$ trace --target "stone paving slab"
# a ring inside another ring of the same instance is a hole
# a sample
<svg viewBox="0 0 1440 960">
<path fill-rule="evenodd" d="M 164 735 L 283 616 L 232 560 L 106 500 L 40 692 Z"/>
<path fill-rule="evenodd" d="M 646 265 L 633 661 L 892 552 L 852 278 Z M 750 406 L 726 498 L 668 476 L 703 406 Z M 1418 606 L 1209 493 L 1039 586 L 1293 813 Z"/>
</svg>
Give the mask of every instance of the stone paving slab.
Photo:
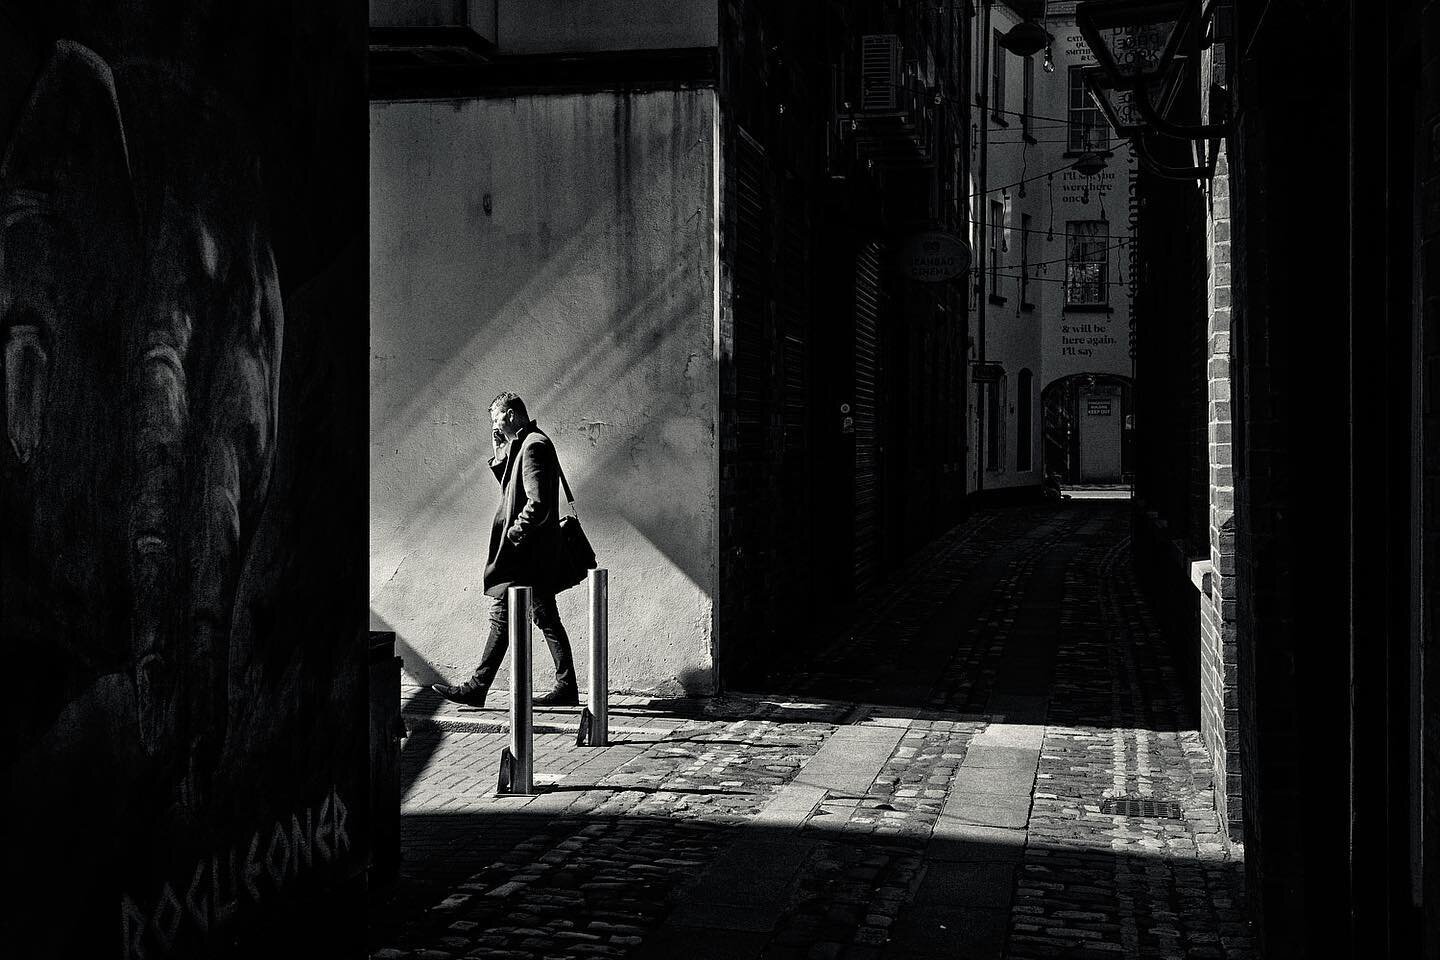
<svg viewBox="0 0 1440 960">
<path fill-rule="evenodd" d="M 839 794 L 864 794 L 885 762 L 890 758 L 908 726 L 902 726 L 878 725 L 866 727 L 842 727 L 835 730 L 821 749 L 805 766 L 796 779 L 796 785 Z"/>
<path fill-rule="evenodd" d="M 991 768 L 1009 768 L 1020 769 L 1027 768 L 1033 772 L 1038 763 L 1040 755 L 1038 743 L 1035 748 L 1003 745 L 998 742 L 998 735 L 992 736 L 988 730 L 972 740 L 965 757 L 965 765 L 966 769 Z"/>
<path fill-rule="evenodd" d="M 962 767 L 957 776 L 953 792 L 962 795 L 979 794 L 1030 797 L 1035 781 L 1034 768 Z"/>
<path fill-rule="evenodd" d="M 726 850 L 673 913 L 670 923 L 682 927 L 758 932 L 772 932 L 779 921 L 800 867 L 811 857 L 816 841 L 795 835 L 821 801 L 832 794 L 865 794 L 892 756 L 909 727 L 909 723 L 837 728 L 791 782 L 750 822 L 751 831 Z"/>
<path fill-rule="evenodd" d="M 988 795 L 964 797 L 953 804 L 948 804 L 943 816 L 963 823 L 986 826 L 1015 829 L 1024 829 L 1028 822 L 1030 810 L 1030 798 L 1028 794 L 1016 796 Z"/>
</svg>

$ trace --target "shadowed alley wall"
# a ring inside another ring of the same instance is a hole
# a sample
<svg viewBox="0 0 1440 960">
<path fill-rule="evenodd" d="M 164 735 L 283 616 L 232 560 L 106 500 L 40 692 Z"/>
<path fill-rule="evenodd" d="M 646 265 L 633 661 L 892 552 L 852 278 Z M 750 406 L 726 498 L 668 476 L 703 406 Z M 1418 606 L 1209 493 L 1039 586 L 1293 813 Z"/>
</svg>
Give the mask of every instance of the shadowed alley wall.
<svg viewBox="0 0 1440 960">
<path fill-rule="evenodd" d="M 0 452 L 0 629 L 8 661 L 28 675 L 7 697 L 7 894 L 0 939 L 13 957 L 356 956 L 369 844 L 366 657 L 361 549 L 363 523 L 364 123 L 364 16 L 333 3 L 226 5 L 99 0 L 0 10 L 0 304 L 4 413 Z"/>
<path fill-rule="evenodd" d="M 388 625 L 414 654 L 405 666 L 417 679 L 432 679 L 425 667 L 462 680 L 478 661 L 488 606 L 481 581 L 498 486 L 485 463 L 491 452 L 488 404 L 502 389 L 518 391 L 557 448 L 600 565 L 610 570 L 610 677 L 617 689 L 710 691 L 717 550 L 717 385 L 715 367 L 715 116 L 713 91 L 691 90 L 377 103 L 371 105 L 371 616 Z M 584 586 L 560 596 L 582 678 L 586 656 Z M 536 687 L 546 684 L 552 666 L 536 631 Z"/>
</svg>

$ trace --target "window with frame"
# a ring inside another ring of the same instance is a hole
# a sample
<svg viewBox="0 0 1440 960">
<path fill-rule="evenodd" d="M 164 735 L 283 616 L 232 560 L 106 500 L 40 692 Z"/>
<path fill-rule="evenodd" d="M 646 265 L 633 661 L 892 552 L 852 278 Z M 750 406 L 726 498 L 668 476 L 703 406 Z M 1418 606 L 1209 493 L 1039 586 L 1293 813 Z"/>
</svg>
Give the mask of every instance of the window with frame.
<svg viewBox="0 0 1440 960">
<path fill-rule="evenodd" d="M 1085 88 L 1084 81 L 1085 66 L 1070 66 L 1069 74 L 1068 149 L 1073 152 L 1106 151 L 1110 150 L 1110 129 L 1102 111 L 1097 107 Z"/>
<path fill-rule="evenodd" d="M 1033 372 L 1027 368 L 1019 371 L 1017 387 L 1017 471 L 1024 472 L 1032 469 L 1032 432 L 1033 402 L 1032 398 L 1033 384 Z"/>
<path fill-rule="evenodd" d="M 1000 43 L 1002 33 L 996 29 L 993 38 L 993 59 L 991 101 L 990 108 L 996 119 L 1004 122 L 1002 118 L 1006 107 L 1005 98 L 1006 76 L 1006 60 L 1008 52 Z"/>
<path fill-rule="evenodd" d="M 1023 85 L 1021 127 L 1023 135 L 1027 137 L 1032 136 L 1032 118 L 1034 98 L 1034 69 L 1035 65 L 1033 56 L 1023 57 Z"/>
<path fill-rule="evenodd" d="M 1105 221 L 1091 220 L 1087 221 L 1067 221 L 1066 229 L 1065 305 L 1070 306 L 1102 306 L 1108 304 L 1108 251 Z"/>
<path fill-rule="evenodd" d="M 984 383 L 986 408 L 985 469 L 989 472 L 1000 472 L 1004 470 L 1005 460 L 1005 413 L 1004 406 L 1007 394 L 1006 385 L 1006 377 L 1002 376 L 999 380 Z"/>
<path fill-rule="evenodd" d="M 989 266 L 991 295 L 999 295 L 999 284 L 1003 244 L 1005 211 L 1003 201 L 990 201 L 989 250 L 990 255 Z"/>
<path fill-rule="evenodd" d="M 1021 258 L 1020 285 L 1020 299 L 1022 304 L 1030 303 L 1029 290 L 1030 275 L 1029 270 L 1029 259 L 1031 231 L 1031 216 L 1027 214 L 1021 214 L 1020 236 Z"/>
</svg>

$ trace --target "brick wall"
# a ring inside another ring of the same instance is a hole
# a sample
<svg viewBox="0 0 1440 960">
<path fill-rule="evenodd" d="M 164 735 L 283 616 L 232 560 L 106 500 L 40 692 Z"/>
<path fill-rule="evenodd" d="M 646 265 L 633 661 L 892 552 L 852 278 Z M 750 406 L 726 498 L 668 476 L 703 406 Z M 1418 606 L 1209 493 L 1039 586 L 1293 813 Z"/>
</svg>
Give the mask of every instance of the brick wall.
<svg viewBox="0 0 1440 960">
<path fill-rule="evenodd" d="M 1208 396 L 1205 406 L 1207 423 L 1208 562 L 1200 599 L 1201 665 L 1201 729 L 1215 772 L 1217 809 L 1232 841 L 1242 839 L 1243 824 L 1239 746 L 1237 680 L 1234 489 L 1232 455 L 1230 174 L 1228 157 L 1222 152 L 1209 190 L 1207 228 L 1208 264 L 1206 344 Z"/>
</svg>

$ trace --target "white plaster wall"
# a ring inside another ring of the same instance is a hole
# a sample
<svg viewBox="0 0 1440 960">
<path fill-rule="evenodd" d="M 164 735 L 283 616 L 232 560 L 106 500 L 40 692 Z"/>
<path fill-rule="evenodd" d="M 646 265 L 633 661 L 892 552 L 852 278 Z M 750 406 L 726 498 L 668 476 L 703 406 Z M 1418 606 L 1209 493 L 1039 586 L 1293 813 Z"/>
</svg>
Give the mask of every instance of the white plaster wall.
<svg viewBox="0 0 1440 960">
<path fill-rule="evenodd" d="M 1000 202 L 1005 212 L 1005 238 L 998 269 L 998 282 L 992 284 L 987 262 L 986 297 L 976 308 L 986 311 L 985 360 L 1002 363 L 1005 370 L 1002 439 L 1005 449 L 1002 469 L 984 471 L 983 488 L 989 490 L 1040 483 L 1040 443 L 1041 317 L 1039 312 L 1044 283 L 1031 282 L 1026 297 L 1037 310 L 1021 311 L 1022 215 L 1030 214 L 1032 230 L 1045 226 L 1037 208 L 1037 192 L 1044 181 L 1025 183 L 1022 197 L 1019 182 L 1062 163 L 1045 139 L 1056 135 L 1044 128 L 1045 120 L 1035 121 L 1034 136 L 1042 142 L 1027 145 L 1022 138 L 1022 118 L 1017 114 L 1024 110 L 1024 59 L 1007 53 L 1005 71 L 1004 126 L 989 116 L 987 185 L 989 192 L 972 206 L 971 221 L 980 220 L 980 202 L 985 204 L 986 233 L 981 235 L 978 222 L 971 223 L 973 249 L 989 243 L 991 201 Z M 1030 441 L 1031 469 L 1020 471 L 1017 445 L 1021 436 L 1018 393 L 1021 369 L 1029 369 L 1033 376 Z M 982 384 L 971 385 L 970 487 L 973 491 L 979 473 L 977 432 L 986 428 L 975 416 Z M 993 32 L 1006 32 L 1021 19 L 1001 4 L 991 8 L 990 65 L 994 70 Z M 1031 234 L 1030 261 L 1047 259 L 1043 237 Z M 1038 104 L 1043 84 L 1055 81 L 1041 70 L 1036 56 L 1035 93 Z M 993 88 L 989 77 L 982 78 L 987 97 Z M 981 43 L 980 21 L 977 17 L 974 40 Z M 991 302 L 991 294 L 1005 298 L 1004 304 Z M 978 69 L 981 53 L 977 45 L 974 62 Z"/>
<path fill-rule="evenodd" d="M 1127 140 L 1111 134 L 1112 153 L 1104 171 L 1090 179 L 1071 169 L 1056 174 L 1053 182 L 1054 241 L 1036 245 L 1044 252 L 1043 260 L 1062 260 L 1066 256 L 1065 221 L 1107 219 L 1108 245 L 1111 313 L 1065 312 L 1063 283 L 1044 283 L 1042 349 L 1044 366 L 1042 387 L 1071 374 L 1092 373 L 1132 376 L 1129 327 L 1131 306 L 1129 249 L 1119 244 L 1129 238 L 1130 190 L 1137 168 Z M 1068 78 L 1070 65 L 1094 66 L 1095 58 L 1072 19 L 1058 18 L 1052 8 L 1050 21 L 1055 69 L 1037 89 L 1035 111 L 1040 114 L 1061 119 L 1068 117 Z M 1057 169 L 1075 158 L 1063 156 L 1066 143 L 1050 143 L 1041 170 Z M 1042 194 L 1043 224 L 1050 224 L 1050 186 L 1039 180 L 1036 193 Z M 1049 279 L 1062 281 L 1066 272 L 1063 261 L 1047 265 Z M 1052 127 L 1046 137 L 1061 138 L 1067 133 L 1065 127 Z"/>
<path fill-rule="evenodd" d="M 488 619 L 481 572 L 500 488 L 484 463 L 490 452 L 488 404 L 500 390 L 515 389 L 555 442 L 601 565 L 610 571 L 611 686 L 622 690 L 712 689 L 713 604 L 717 570 L 717 470 L 715 104 L 712 90 L 376 103 L 371 106 L 370 270 L 371 282 L 371 624 L 395 630 L 408 675 L 423 682 L 467 676 L 478 658 Z M 584 586 L 560 597 L 583 687 L 587 674 Z M 537 689 L 549 685 L 552 664 L 537 630 L 533 641 Z"/>
</svg>

